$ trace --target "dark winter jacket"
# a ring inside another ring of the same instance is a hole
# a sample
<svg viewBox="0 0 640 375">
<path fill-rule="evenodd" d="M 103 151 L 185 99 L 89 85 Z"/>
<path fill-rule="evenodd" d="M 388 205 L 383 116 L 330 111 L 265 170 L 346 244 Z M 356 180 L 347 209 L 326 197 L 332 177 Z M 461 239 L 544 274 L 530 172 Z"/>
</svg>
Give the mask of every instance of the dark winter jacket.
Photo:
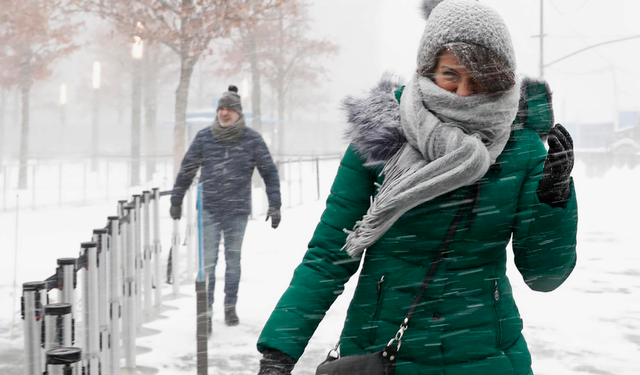
<svg viewBox="0 0 640 375">
<path fill-rule="evenodd" d="M 539 202 L 536 190 L 542 173 L 546 150 L 538 134 L 527 123 L 514 126 L 510 139 L 495 165 L 479 182 L 479 193 L 454 236 L 431 284 L 427 289 L 403 337 L 401 349 L 398 353 L 396 374 L 497 375 L 531 375 L 531 357 L 522 333 L 523 326 L 506 273 L 507 246 L 511 239 L 516 266 L 531 289 L 544 292 L 552 291 L 562 284 L 571 272 L 576 262 L 577 205 L 572 183 L 570 200 L 565 208 L 555 208 Z M 407 212 L 372 246 L 366 250 L 357 287 L 349 308 L 340 341 L 342 355 L 357 355 L 381 350 L 396 333 L 414 298 L 460 205 L 473 187 L 464 187 L 425 203 Z M 342 229 L 351 229 L 365 214 L 376 191 L 376 183 L 381 184 L 380 168 L 365 167 L 362 144 L 352 144 L 342 160 L 323 214 L 302 262 L 295 271 L 292 281 L 265 326 L 258 343 L 258 349 L 274 348 L 298 360 L 325 313 L 359 267 L 360 262 L 351 258 L 342 248 L 348 235 Z"/>
<path fill-rule="evenodd" d="M 214 137 L 210 126 L 198 132 L 183 160 L 173 190 L 171 201 L 172 205 L 182 205 L 183 198 L 199 168 L 202 168 L 200 178 L 203 185 L 203 207 L 216 217 L 222 218 L 232 215 L 247 215 L 251 213 L 251 178 L 256 167 L 265 182 L 270 207 L 281 208 L 280 187 L 278 173 L 267 147 L 261 135 L 252 129 L 248 128 L 237 142 L 221 142 Z"/>
</svg>

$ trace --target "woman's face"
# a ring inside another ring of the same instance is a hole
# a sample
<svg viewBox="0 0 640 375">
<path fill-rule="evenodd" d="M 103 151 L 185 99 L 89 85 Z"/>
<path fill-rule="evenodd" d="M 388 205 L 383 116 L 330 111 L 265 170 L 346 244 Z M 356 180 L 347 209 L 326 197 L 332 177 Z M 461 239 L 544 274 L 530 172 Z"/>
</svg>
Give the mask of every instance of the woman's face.
<svg viewBox="0 0 640 375">
<path fill-rule="evenodd" d="M 456 59 L 452 53 L 446 50 L 440 55 L 434 74 L 434 81 L 436 85 L 447 91 L 454 93 L 459 96 L 465 97 L 482 92 L 482 88 L 474 81 L 465 67 Z"/>
</svg>

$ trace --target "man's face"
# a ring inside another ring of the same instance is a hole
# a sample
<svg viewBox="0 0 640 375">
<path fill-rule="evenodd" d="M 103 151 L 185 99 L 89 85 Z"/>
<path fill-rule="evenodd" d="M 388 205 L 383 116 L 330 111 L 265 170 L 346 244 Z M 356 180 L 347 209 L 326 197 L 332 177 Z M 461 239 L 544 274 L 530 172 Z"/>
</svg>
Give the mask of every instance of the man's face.
<svg viewBox="0 0 640 375">
<path fill-rule="evenodd" d="M 222 127 L 227 127 L 233 124 L 240 118 L 240 114 L 238 114 L 235 110 L 228 108 L 220 108 L 217 112 L 218 121 Z"/>
</svg>

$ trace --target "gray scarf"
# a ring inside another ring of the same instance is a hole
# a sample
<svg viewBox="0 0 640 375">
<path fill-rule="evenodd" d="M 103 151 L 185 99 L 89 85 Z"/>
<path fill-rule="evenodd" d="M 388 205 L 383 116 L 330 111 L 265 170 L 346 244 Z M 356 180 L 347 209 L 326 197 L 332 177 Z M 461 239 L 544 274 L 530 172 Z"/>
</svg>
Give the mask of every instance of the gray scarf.
<svg viewBox="0 0 640 375">
<path fill-rule="evenodd" d="M 217 115 L 211 127 L 213 135 L 216 139 L 223 142 L 230 143 L 238 141 L 245 131 L 246 125 L 244 116 L 242 116 L 234 123 L 226 127 L 222 127 L 219 122 Z"/>
<path fill-rule="evenodd" d="M 385 165 L 382 172 L 385 178 L 366 215 L 357 223 L 352 231 L 344 230 L 349 234 L 344 247 L 351 257 L 357 257 L 368 247 L 374 244 L 404 213 L 425 202 L 464 186 L 473 184 L 485 174 L 503 150 L 509 138 L 511 125 L 517 113 L 519 96 L 519 83 L 509 91 L 498 94 L 478 94 L 468 97 L 461 97 L 440 88 L 430 79 L 416 74 L 406 87 L 401 98 L 400 113 L 401 123 L 407 142 Z"/>
</svg>

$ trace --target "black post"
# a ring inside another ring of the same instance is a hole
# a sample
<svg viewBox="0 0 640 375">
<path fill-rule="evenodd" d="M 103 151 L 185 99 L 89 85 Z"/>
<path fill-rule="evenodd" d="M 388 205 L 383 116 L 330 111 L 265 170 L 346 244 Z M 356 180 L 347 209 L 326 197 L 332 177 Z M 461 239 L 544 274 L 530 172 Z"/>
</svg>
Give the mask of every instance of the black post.
<svg viewBox="0 0 640 375">
<path fill-rule="evenodd" d="M 206 281 L 201 281 L 197 280 L 195 284 L 196 288 L 197 314 L 197 328 L 196 332 L 197 340 L 197 375 L 207 375 L 208 369 L 208 353 L 207 342 L 208 336 L 207 301 L 207 294 Z M 178 282 L 175 279 L 174 282 Z"/>
</svg>

